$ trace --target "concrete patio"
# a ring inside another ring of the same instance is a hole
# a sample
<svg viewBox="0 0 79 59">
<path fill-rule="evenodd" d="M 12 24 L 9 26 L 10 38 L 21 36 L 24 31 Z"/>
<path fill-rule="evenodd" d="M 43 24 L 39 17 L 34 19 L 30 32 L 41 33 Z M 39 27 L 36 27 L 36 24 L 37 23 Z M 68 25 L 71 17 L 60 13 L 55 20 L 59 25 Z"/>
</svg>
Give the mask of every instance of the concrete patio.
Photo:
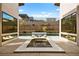
<svg viewBox="0 0 79 59">
<path fill-rule="evenodd" d="M 46 53 L 39 52 L 37 53 L 28 53 L 30 52 L 26 53 L 14 53 L 14 49 L 15 50 L 26 41 L 25 39 L 20 39 L 14 40 L 11 42 L 1 47 L 0 48 L 0 55 L 3 56 L 70 56 L 68 55 L 73 56 L 71 55 L 75 56 L 79 56 L 79 48 L 76 43 L 68 40 L 64 38 L 60 38 L 62 39 L 55 39 L 57 40 L 53 39 L 55 40 L 52 39 L 51 42 L 52 40 L 62 48 L 64 49 L 66 53 L 51 53 L 53 52 L 48 53 L 50 52 Z M 55 36 L 53 38 L 57 38 Z M 28 41 L 29 40 L 27 40 L 27 41 Z"/>
</svg>

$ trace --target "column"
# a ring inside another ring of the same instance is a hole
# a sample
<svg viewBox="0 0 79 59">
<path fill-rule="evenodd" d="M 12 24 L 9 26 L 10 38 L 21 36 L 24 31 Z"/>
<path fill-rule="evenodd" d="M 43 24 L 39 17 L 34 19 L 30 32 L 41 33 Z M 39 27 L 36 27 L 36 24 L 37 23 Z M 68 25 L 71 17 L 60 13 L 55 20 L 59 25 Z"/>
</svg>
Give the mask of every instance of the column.
<svg viewBox="0 0 79 59">
<path fill-rule="evenodd" d="M 2 13 L 1 6 L 1 2 L 0 5 L 0 46 L 2 46 L 2 36 L 1 38 L 2 30 Z"/>
<path fill-rule="evenodd" d="M 76 41 L 78 46 L 79 46 L 79 6 L 77 6 L 76 10 L 77 8 L 77 10 L 76 14 L 77 12 L 76 17 L 76 23 L 77 27 L 76 25 L 77 31 L 77 37 Z"/>
</svg>

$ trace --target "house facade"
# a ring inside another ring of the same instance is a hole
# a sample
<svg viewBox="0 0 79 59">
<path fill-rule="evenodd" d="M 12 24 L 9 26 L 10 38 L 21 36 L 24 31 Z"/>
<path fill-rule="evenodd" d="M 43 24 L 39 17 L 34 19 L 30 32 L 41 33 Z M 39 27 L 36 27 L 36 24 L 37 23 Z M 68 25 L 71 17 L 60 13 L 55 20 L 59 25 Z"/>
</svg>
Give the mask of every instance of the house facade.
<svg viewBox="0 0 79 59">
<path fill-rule="evenodd" d="M 20 5 L 21 7 L 21 4 L 15 3 L 11 4 L 13 3 L 0 3 L 0 46 L 2 46 L 3 42 L 4 42 L 10 39 L 10 40 L 14 38 L 16 35 L 17 37 L 18 31 L 18 23 L 19 17 L 19 13 L 18 10 Z"/>
<path fill-rule="evenodd" d="M 61 16 L 61 22 L 64 18 L 65 20 L 72 20 L 72 21 L 75 20 L 75 24 L 73 24 L 73 26 L 72 26 L 75 29 L 75 31 L 73 30 L 75 32 L 75 34 L 77 34 L 77 37 L 76 37 L 76 43 L 77 43 L 77 45 L 79 45 L 79 3 L 61 3 L 60 8 L 62 10 L 60 11 L 60 16 Z M 62 31 L 62 28 L 61 28 L 61 31 Z M 67 27 L 66 25 L 65 27 Z M 75 26 L 74 26 L 75 25 Z M 62 26 L 61 26 L 62 27 Z M 69 31 L 70 32 L 70 31 Z M 72 33 L 72 32 L 71 32 Z"/>
</svg>

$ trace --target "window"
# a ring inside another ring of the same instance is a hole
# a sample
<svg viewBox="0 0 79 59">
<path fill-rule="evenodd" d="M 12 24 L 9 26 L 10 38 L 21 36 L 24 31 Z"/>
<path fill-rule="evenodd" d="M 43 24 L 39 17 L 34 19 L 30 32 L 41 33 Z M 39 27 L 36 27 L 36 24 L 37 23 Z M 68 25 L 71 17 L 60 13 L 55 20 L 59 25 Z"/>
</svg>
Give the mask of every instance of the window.
<svg viewBox="0 0 79 59">
<path fill-rule="evenodd" d="M 65 17 L 61 20 L 61 31 L 63 32 L 72 33 L 76 34 L 76 13 L 72 13 L 74 14 L 71 14 Z"/>
<path fill-rule="evenodd" d="M 76 13 L 73 13 L 65 17 L 61 20 L 61 31 L 64 32 L 74 34 L 76 34 Z M 62 36 L 72 41 L 76 41 L 76 36 L 74 35 L 68 35 L 64 34 L 66 35 L 62 34 Z"/>
<path fill-rule="evenodd" d="M 4 12 L 3 13 L 2 25 L 2 33 L 10 33 L 17 32 L 17 19 L 10 15 Z"/>
</svg>

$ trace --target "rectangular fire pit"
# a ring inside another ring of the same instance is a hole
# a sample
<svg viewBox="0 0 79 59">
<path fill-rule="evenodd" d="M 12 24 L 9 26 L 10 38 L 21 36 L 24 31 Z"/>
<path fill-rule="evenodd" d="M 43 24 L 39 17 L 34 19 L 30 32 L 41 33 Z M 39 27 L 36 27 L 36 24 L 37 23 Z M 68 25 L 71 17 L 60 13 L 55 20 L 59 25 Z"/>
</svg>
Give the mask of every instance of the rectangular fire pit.
<svg viewBox="0 0 79 59">
<path fill-rule="evenodd" d="M 29 47 L 52 47 L 48 41 L 49 40 L 47 40 L 44 38 L 34 38 L 36 39 L 32 39 L 31 42 L 26 46 Z"/>
</svg>

